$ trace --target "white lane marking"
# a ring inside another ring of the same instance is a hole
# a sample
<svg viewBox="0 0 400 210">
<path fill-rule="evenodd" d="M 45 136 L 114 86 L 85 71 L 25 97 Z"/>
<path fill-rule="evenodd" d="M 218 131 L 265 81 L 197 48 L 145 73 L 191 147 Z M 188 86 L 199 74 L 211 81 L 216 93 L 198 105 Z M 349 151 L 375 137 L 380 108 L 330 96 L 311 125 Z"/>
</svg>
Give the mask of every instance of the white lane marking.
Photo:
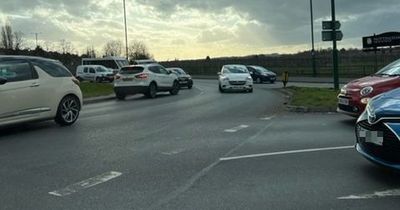
<svg viewBox="0 0 400 210">
<path fill-rule="evenodd" d="M 180 150 L 175 150 L 166 152 L 162 152 L 161 154 L 170 156 L 171 155 L 175 155 L 181 153 L 185 151 L 186 150 L 182 149 Z"/>
<path fill-rule="evenodd" d="M 271 115 L 273 116 L 269 116 L 261 118 L 259 119 L 262 120 L 266 121 L 274 119 L 276 116 L 277 115 Z"/>
<path fill-rule="evenodd" d="M 147 209 L 160 209 L 160 205 L 161 206 L 169 202 L 188 190 L 190 188 L 201 178 L 203 177 L 216 166 L 222 161 L 218 158 L 217 160 L 205 168 L 204 168 L 199 172 L 193 176 L 183 185 L 176 189 L 170 193 L 164 198 L 156 202 L 151 206 Z M 230 155 L 239 149 L 244 145 L 249 142 L 257 138 L 269 128 L 272 124 L 273 123 L 267 123 L 265 127 L 260 130 L 254 135 L 243 141 L 227 152 L 224 156 L 228 156 Z"/>
<path fill-rule="evenodd" d="M 390 190 L 375 192 L 371 194 L 352 195 L 347 196 L 339 197 L 336 199 L 343 200 L 348 200 L 371 199 L 388 197 L 395 197 L 400 196 L 400 189 L 393 189 L 395 190 Z"/>
<path fill-rule="evenodd" d="M 324 151 L 339 150 L 350 149 L 354 149 L 354 146 L 343 146 L 339 147 L 333 147 L 323 148 L 307 149 L 299 150 L 285 151 L 268 153 L 264 153 L 248 155 L 239 156 L 227 157 L 220 158 L 221 161 L 225 161 L 241 159 L 252 158 L 261 157 L 272 156 L 289 154 L 304 153 L 313 152 Z"/>
<path fill-rule="evenodd" d="M 242 125 L 229 129 L 225 129 L 224 132 L 233 133 L 238 131 L 249 127 L 249 125 Z"/>
<path fill-rule="evenodd" d="M 122 175 L 122 173 L 113 171 L 112 171 L 90 178 L 74 184 L 68 186 L 62 189 L 57 190 L 50 192 L 49 193 L 49 194 L 60 197 L 66 196 L 77 192 L 84 189 L 92 187 L 99 184 L 103 183 L 120 176 Z"/>
</svg>

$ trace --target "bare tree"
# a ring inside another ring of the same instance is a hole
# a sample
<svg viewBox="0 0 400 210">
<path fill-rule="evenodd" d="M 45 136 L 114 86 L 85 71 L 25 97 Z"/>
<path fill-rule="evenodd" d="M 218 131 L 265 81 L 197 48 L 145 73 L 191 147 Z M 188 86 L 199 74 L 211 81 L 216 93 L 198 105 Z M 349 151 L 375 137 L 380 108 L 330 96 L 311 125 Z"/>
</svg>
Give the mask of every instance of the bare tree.
<svg viewBox="0 0 400 210">
<path fill-rule="evenodd" d="M 13 35 L 11 24 L 7 21 L 3 27 L 2 25 L 1 34 L 1 47 L 7 49 L 13 49 L 14 45 L 14 33 Z"/>
<path fill-rule="evenodd" d="M 49 51 L 53 51 L 54 49 L 54 43 L 53 43 L 49 41 L 45 41 L 44 44 L 45 50 L 49 52 Z"/>
<path fill-rule="evenodd" d="M 73 53 L 74 49 L 74 48 L 71 42 L 64 39 L 60 40 L 60 50 L 62 54 L 66 54 L 69 53 L 69 54 Z"/>
<path fill-rule="evenodd" d="M 119 40 L 111 40 L 106 43 L 103 49 L 106 56 L 121 56 L 122 54 L 122 42 Z"/>
<path fill-rule="evenodd" d="M 93 46 L 89 47 L 87 47 L 86 50 L 86 54 L 82 55 L 85 57 L 92 58 L 96 58 L 96 54 L 95 50 Z"/>
<path fill-rule="evenodd" d="M 128 57 L 130 62 L 133 62 L 134 60 L 145 59 L 152 59 L 153 57 L 149 52 L 148 48 L 147 47 L 144 43 L 140 41 L 134 40 L 135 41 L 131 41 L 128 50 Z"/>
<path fill-rule="evenodd" d="M 23 34 L 23 33 L 19 31 L 20 32 L 14 32 L 14 49 L 16 50 L 20 50 L 22 47 L 24 43 Z"/>
</svg>

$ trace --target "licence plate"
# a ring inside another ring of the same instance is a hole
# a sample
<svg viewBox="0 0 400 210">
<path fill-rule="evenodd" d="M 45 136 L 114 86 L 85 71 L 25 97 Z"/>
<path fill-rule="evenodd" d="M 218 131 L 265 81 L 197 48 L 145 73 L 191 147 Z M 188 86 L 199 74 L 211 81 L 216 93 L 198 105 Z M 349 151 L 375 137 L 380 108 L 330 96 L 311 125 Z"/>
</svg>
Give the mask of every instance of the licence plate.
<svg viewBox="0 0 400 210">
<path fill-rule="evenodd" d="M 373 131 L 367 130 L 361 127 L 362 126 L 356 126 L 358 127 L 357 132 L 358 130 L 358 135 L 361 141 L 365 141 L 365 142 L 374 144 L 380 146 L 384 145 L 383 144 L 383 132 L 381 131 Z"/>
<path fill-rule="evenodd" d="M 344 105 L 349 105 L 349 99 L 343 98 L 339 98 L 338 101 L 339 99 L 338 103 Z"/>
</svg>

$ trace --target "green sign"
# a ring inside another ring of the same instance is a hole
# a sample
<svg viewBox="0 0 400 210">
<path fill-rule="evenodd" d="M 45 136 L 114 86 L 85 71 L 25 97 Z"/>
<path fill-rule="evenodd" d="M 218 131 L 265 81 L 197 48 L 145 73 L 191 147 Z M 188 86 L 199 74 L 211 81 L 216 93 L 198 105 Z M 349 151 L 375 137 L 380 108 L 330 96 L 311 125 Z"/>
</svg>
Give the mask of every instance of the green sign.
<svg viewBox="0 0 400 210">
<path fill-rule="evenodd" d="M 333 41 L 333 31 L 322 31 L 322 41 Z M 343 33 L 340 31 L 335 31 L 336 39 L 336 41 L 341 41 L 343 38 Z"/>
<path fill-rule="evenodd" d="M 342 24 L 338 21 L 335 21 L 334 23 L 331 21 L 324 21 L 323 20 L 322 25 L 323 30 L 331 30 L 335 29 L 336 30 L 340 29 L 341 25 Z"/>
</svg>

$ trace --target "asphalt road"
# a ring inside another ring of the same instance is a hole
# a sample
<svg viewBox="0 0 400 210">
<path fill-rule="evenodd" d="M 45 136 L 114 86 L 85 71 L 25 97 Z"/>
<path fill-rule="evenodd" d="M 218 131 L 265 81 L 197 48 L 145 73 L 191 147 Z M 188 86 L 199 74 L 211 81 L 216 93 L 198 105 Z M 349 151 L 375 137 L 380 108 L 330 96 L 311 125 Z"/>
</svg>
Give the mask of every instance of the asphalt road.
<svg viewBox="0 0 400 210">
<path fill-rule="evenodd" d="M 36 123 L 0 129 L 0 209 L 221 209 L 398 209 L 400 202 L 400 184 L 399 173 L 378 167 L 362 158 L 352 147 L 354 143 L 354 119 L 334 113 L 308 114 L 286 113 L 283 108 L 284 96 L 276 89 L 276 85 L 257 85 L 253 93 L 233 93 L 219 94 L 216 81 L 197 80 L 193 90 L 183 90 L 176 96 L 161 94 L 157 99 L 147 99 L 140 96 L 131 97 L 124 101 L 109 101 L 85 106 L 77 123 L 71 127 L 59 127 L 52 122 Z"/>
</svg>

